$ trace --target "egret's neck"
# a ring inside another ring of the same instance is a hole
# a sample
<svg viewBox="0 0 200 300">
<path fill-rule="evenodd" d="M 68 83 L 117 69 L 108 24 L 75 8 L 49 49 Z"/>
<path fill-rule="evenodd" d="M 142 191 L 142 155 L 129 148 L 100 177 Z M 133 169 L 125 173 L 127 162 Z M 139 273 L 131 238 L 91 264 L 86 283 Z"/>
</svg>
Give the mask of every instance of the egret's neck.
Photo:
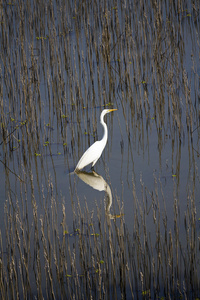
<svg viewBox="0 0 200 300">
<path fill-rule="evenodd" d="M 104 121 L 104 117 L 103 115 L 100 119 L 100 123 L 101 123 L 104 129 L 104 132 L 103 137 L 101 141 L 105 143 L 105 145 L 106 145 L 108 137 L 108 132 L 106 123 Z"/>
</svg>

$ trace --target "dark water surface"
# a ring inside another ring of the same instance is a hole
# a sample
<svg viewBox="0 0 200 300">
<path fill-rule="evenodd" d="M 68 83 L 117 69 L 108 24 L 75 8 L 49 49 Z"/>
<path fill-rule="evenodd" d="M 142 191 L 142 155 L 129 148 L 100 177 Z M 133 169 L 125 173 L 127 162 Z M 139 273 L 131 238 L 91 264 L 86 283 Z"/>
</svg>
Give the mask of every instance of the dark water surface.
<svg viewBox="0 0 200 300">
<path fill-rule="evenodd" d="M 0 208 L 2 213 L 0 223 L 0 299 L 28 298 L 49 299 L 94 299 L 171 298 L 198 299 L 200 295 L 200 173 L 200 12 L 200 1 L 18 1 L 1 3 L 0 32 L 0 175 Z M 89 166 L 79 174 L 72 173 L 80 157 L 89 146 L 103 135 L 103 129 L 98 121 L 103 108 L 118 108 L 104 118 L 108 127 L 108 141 L 102 156 L 91 171 Z"/>
</svg>

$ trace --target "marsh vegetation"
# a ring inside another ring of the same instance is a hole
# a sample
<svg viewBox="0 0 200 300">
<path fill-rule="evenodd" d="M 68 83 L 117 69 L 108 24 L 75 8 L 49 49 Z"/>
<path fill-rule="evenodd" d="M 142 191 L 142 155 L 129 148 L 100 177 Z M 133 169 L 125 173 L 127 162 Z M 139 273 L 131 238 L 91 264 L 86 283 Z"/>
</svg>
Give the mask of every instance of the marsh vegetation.
<svg viewBox="0 0 200 300">
<path fill-rule="evenodd" d="M 200 295 L 200 181 L 199 173 L 200 151 L 200 1 L 143 1 L 29 1 L 1 2 L 0 27 L 0 174 L 1 178 L 0 193 L 0 299 L 171 299 L 199 299 Z M 117 112 L 106 117 L 109 134 L 108 143 L 93 172 L 86 168 L 86 172 L 72 173 L 83 152 L 96 140 L 102 138 L 102 129 L 99 121 L 100 113 L 105 108 L 118 108 Z"/>
</svg>

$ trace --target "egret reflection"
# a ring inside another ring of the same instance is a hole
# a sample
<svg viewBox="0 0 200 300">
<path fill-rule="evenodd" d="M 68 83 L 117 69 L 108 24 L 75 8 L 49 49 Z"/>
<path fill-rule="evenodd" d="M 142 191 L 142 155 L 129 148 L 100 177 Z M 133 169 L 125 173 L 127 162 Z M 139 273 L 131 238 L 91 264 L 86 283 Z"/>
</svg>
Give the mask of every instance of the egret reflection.
<svg viewBox="0 0 200 300">
<path fill-rule="evenodd" d="M 94 171 L 90 172 L 80 171 L 74 173 L 84 182 L 88 185 L 95 189 L 99 191 L 105 191 L 106 195 L 106 206 L 105 211 L 106 209 L 106 215 L 111 219 L 115 219 L 121 217 L 121 215 L 112 215 L 110 212 L 110 211 L 112 204 L 112 193 L 110 187 L 103 177 Z"/>
</svg>

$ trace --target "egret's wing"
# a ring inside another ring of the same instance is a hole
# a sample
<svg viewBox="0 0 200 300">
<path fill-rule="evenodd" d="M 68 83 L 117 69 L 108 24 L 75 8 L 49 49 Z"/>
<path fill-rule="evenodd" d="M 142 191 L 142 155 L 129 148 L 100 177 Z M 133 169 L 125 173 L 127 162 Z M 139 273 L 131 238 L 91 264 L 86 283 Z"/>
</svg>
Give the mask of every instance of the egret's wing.
<svg viewBox="0 0 200 300">
<path fill-rule="evenodd" d="M 79 161 L 76 167 L 76 169 L 80 170 L 86 166 L 90 164 L 96 160 L 100 157 L 103 150 L 101 141 L 97 141 L 89 147 L 82 156 Z"/>
</svg>

